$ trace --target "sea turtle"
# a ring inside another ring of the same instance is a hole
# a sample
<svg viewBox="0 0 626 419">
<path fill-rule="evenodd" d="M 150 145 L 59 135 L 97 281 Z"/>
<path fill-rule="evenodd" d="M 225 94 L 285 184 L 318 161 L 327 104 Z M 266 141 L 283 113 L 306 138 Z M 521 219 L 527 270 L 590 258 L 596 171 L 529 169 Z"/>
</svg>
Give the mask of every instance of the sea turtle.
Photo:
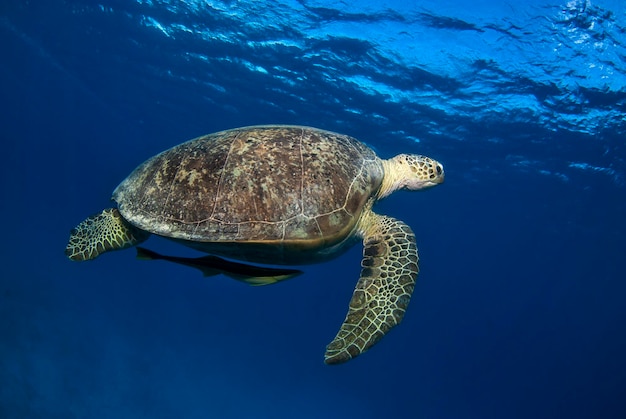
<svg viewBox="0 0 626 419">
<path fill-rule="evenodd" d="M 325 362 L 329 364 L 345 362 L 367 350 L 401 320 L 411 297 L 418 272 L 418 257 L 414 234 L 408 225 L 388 216 L 376 214 L 372 209 L 373 203 L 398 189 L 421 190 L 444 182 L 444 170 L 440 163 L 426 156 L 401 154 L 388 160 L 381 159 L 368 147 L 352 137 L 309 127 L 272 125 L 238 128 L 199 137 L 174 147 L 151 158 L 136 168 L 114 191 L 112 199 L 117 202 L 117 208 L 109 208 L 85 220 L 72 230 L 65 254 L 72 260 L 88 260 L 110 250 L 122 249 L 142 243 L 152 233 L 208 253 L 249 262 L 291 265 L 315 263 L 335 257 L 361 238 L 364 246 L 360 277 L 353 294 L 345 320 L 335 338 L 326 348 Z M 234 276 L 252 277 L 252 283 L 272 283 L 292 274 L 239 263 L 233 263 L 237 266 Z M 190 266 L 212 264 L 210 269 L 233 274 L 219 262 L 225 260 L 216 257 L 217 262 L 202 260 Z M 255 269 L 267 269 L 270 274 L 257 274 Z"/>
</svg>

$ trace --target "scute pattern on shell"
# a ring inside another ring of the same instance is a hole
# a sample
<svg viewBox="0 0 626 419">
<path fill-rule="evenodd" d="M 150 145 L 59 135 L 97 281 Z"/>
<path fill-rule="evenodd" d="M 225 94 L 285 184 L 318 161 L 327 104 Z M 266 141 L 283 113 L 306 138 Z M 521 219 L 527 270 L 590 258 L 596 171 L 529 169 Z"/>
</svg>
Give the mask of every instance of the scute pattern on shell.
<svg viewBox="0 0 626 419">
<path fill-rule="evenodd" d="M 383 175 L 382 163 L 371 149 L 351 137 L 317 129 L 295 126 L 258 126 L 225 131 L 201 137 L 179 145 L 152 158 L 141 165 L 118 186 L 113 195 L 123 216 L 136 227 L 168 237 L 199 242 L 250 242 L 287 244 L 291 242 L 306 241 L 310 247 L 326 247 L 342 241 L 352 233 L 358 217 L 380 186 Z"/>
</svg>

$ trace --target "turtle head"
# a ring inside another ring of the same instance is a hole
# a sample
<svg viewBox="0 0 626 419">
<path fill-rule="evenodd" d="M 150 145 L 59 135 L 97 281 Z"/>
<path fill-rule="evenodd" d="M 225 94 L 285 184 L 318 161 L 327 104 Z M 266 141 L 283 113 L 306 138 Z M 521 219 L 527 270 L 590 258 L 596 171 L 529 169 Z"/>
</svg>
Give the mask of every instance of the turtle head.
<svg viewBox="0 0 626 419">
<path fill-rule="evenodd" d="M 410 154 L 401 154 L 388 160 L 383 160 L 384 176 L 378 197 L 383 198 L 397 190 L 402 189 L 414 191 L 429 188 L 437 185 L 443 183 L 445 175 L 443 165 L 435 160 L 425 156 Z"/>
</svg>

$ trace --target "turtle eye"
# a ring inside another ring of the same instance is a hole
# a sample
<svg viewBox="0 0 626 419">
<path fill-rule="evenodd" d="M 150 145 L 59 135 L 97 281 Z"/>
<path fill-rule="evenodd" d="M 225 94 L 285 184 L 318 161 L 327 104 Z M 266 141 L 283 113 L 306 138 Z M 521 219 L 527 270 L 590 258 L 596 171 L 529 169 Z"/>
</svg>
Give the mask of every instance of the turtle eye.
<svg viewBox="0 0 626 419">
<path fill-rule="evenodd" d="M 440 175 L 442 174 L 442 169 L 441 165 L 437 165 L 436 168 L 437 174 Z"/>
</svg>

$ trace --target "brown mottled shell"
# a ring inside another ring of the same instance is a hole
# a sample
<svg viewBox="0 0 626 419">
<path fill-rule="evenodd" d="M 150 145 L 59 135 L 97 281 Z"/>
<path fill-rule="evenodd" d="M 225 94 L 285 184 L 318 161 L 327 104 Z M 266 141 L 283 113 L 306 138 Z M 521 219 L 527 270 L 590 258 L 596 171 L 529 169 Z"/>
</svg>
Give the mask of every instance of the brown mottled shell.
<svg viewBox="0 0 626 419">
<path fill-rule="evenodd" d="M 149 159 L 132 172 L 114 191 L 113 196 L 124 218 L 141 229 L 170 238 L 181 240 L 194 247 L 249 259 L 262 259 L 275 256 L 275 251 L 263 253 L 264 248 L 279 246 L 289 252 L 279 263 L 300 262 L 292 253 L 305 250 L 326 249 L 340 245 L 354 234 L 355 225 L 364 207 L 378 190 L 383 178 L 382 164 L 371 149 L 351 137 L 326 131 L 301 126 L 258 126 L 229 130 L 200 137 L 176 146 Z M 248 255 L 242 255 L 237 244 L 257 244 Z"/>
</svg>

